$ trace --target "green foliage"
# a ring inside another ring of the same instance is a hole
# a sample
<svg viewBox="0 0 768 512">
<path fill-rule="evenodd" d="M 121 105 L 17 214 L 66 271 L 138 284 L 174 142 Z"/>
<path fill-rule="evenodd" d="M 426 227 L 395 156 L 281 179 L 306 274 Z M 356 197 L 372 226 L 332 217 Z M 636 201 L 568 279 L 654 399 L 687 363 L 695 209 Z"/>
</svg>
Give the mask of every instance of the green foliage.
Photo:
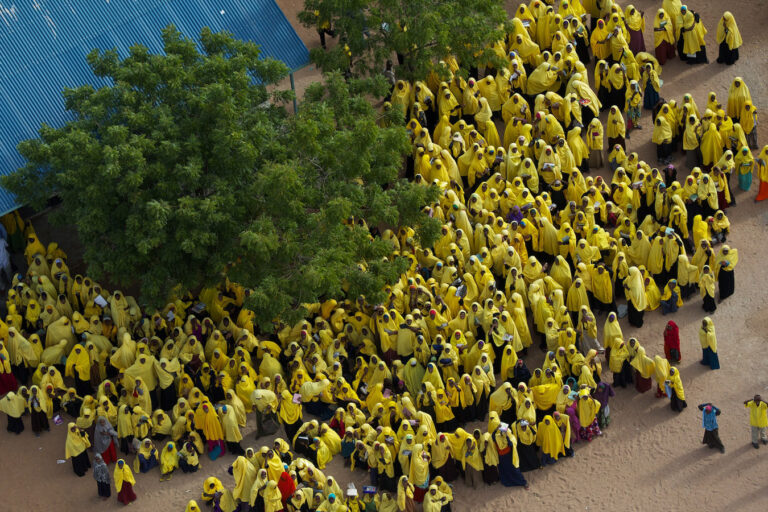
<svg viewBox="0 0 768 512">
<path fill-rule="evenodd" d="M 421 212 L 421 207 L 435 200 L 438 192 L 397 179 L 409 144 L 403 128 L 379 128 L 376 113 L 359 91 L 381 88 L 381 83 L 353 80 L 349 85 L 337 74 L 309 88 L 298 116 L 289 116 L 282 105 L 292 94 L 272 86 L 288 73 L 282 62 L 259 58 L 259 47 L 204 28 L 200 36 L 203 52 L 171 26 L 163 31 L 165 55 L 150 54 L 144 46 L 131 47 L 130 55 L 121 61 L 115 50 L 90 52 L 87 60 L 97 76 L 110 79 L 113 85 L 99 89 L 88 86 L 64 90 L 67 107 L 76 118 L 60 129 L 42 126 L 39 138 L 20 142 L 19 150 L 29 163 L 3 180 L 2 184 L 32 206 L 41 207 L 55 193 L 63 199 L 54 221 L 76 226 L 91 276 L 123 285 L 139 282 L 143 302 L 160 306 L 175 287 L 192 290 L 219 283 L 225 274 L 253 290 L 251 300 L 262 326 L 278 316 L 290 321 L 301 315 L 301 304 L 341 296 L 346 286 L 351 294 L 376 297 L 384 283 L 393 281 L 405 266 L 402 260 L 384 261 L 392 247 L 362 227 L 342 224 L 351 217 L 373 226 L 415 225 L 426 244 L 435 240 L 435 223 Z"/>
<path fill-rule="evenodd" d="M 423 79 L 440 59 L 453 55 L 463 64 L 463 68 L 490 63 L 498 63 L 499 59 L 490 48 L 493 43 L 504 38 L 507 15 L 502 0 L 425 0 L 416 2 L 409 0 L 305 0 L 305 7 L 298 18 L 306 27 L 316 27 L 328 22 L 339 38 L 339 44 L 327 51 L 320 48 L 311 50 L 311 59 L 324 70 L 350 70 L 355 76 L 365 76 L 382 72 L 387 59 L 397 63 L 396 54 L 403 56 L 403 64 L 396 69 L 397 77 L 407 80 Z"/>
</svg>

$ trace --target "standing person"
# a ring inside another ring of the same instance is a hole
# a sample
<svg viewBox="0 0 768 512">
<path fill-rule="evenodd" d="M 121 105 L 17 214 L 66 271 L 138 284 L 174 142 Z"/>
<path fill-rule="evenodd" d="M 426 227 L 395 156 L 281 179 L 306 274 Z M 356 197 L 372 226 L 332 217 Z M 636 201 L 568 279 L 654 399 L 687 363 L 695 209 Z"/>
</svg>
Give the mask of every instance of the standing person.
<svg viewBox="0 0 768 512">
<path fill-rule="evenodd" d="M 407 476 L 404 475 L 400 477 L 397 487 L 397 497 L 396 499 L 398 512 L 414 512 L 415 508 L 414 499 L 414 487 L 409 481 Z"/>
<path fill-rule="evenodd" d="M 755 199 L 755 203 L 763 200 L 768 199 L 768 145 L 765 145 L 762 149 L 757 158 L 756 163 L 758 171 L 758 176 L 760 184 L 758 194 Z M 755 132 L 756 134 L 756 127 Z"/>
<path fill-rule="evenodd" d="M 679 370 L 674 367 L 670 367 L 666 383 L 667 387 L 667 392 L 671 400 L 671 409 L 676 412 L 681 413 L 687 406 L 683 385 L 680 376 Z"/>
<path fill-rule="evenodd" d="M 646 51 L 645 43 L 643 33 L 645 29 L 645 22 L 644 13 L 640 11 L 630 4 L 625 8 L 625 23 L 629 36 L 628 46 L 634 55 Z"/>
<path fill-rule="evenodd" d="M 48 420 L 48 412 L 50 405 L 45 397 L 40 391 L 38 386 L 34 385 L 29 388 L 28 407 L 30 413 L 31 427 L 37 438 L 43 430 L 50 431 L 50 426 Z"/>
<path fill-rule="evenodd" d="M 640 84 L 635 80 L 631 80 L 627 92 L 625 111 L 627 118 L 627 137 L 630 137 L 629 133 L 634 129 L 641 129 L 640 122 L 642 101 L 644 100 L 640 90 Z"/>
<path fill-rule="evenodd" d="M 715 277 L 710 269 L 709 265 L 704 265 L 699 280 L 699 284 L 700 294 L 703 299 L 703 308 L 705 312 L 712 313 L 717 309 L 717 305 L 715 301 Z"/>
<path fill-rule="evenodd" d="M 652 141 L 656 146 L 657 162 L 661 165 L 665 165 L 670 163 L 673 149 L 672 143 L 673 137 L 672 129 L 665 117 L 661 115 L 658 115 L 655 120 L 652 135 Z"/>
<path fill-rule="evenodd" d="M 690 65 L 704 63 L 708 63 L 704 36 L 707 32 L 698 14 L 683 5 L 680 10 L 682 17 L 682 27 L 680 30 L 680 39 L 683 41 L 678 40 L 678 52 L 681 58 Z"/>
<path fill-rule="evenodd" d="M 716 35 L 716 40 L 719 44 L 719 54 L 716 62 L 729 65 L 734 64 L 739 58 L 739 48 L 743 42 L 739 30 L 732 13 L 726 10 L 718 23 Z"/>
<path fill-rule="evenodd" d="M 719 303 L 733 294 L 735 286 L 734 269 L 738 262 L 738 250 L 732 249 L 727 245 L 723 245 L 716 259 L 715 268 L 715 276 L 719 284 Z"/>
<path fill-rule="evenodd" d="M 737 170 L 738 182 L 739 188 L 744 191 L 749 191 L 751 187 L 754 164 L 754 157 L 747 146 L 742 146 L 741 150 L 736 153 L 734 157 L 735 169 Z"/>
<path fill-rule="evenodd" d="M 708 365 L 713 371 L 720 368 L 718 355 L 717 354 L 717 343 L 714 324 L 710 317 L 705 317 L 702 322 L 699 332 L 699 338 L 703 353 L 702 360 L 699 362 L 703 365 Z"/>
<path fill-rule="evenodd" d="M 681 360 L 680 346 L 679 333 L 679 329 L 675 322 L 670 320 L 667 325 L 664 331 L 664 350 L 666 358 L 670 363 L 679 364 Z"/>
<path fill-rule="evenodd" d="M 100 454 L 104 463 L 107 464 L 117 461 L 116 451 L 117 443 L 117 433 L 109 421 L 105 416 L 99 416 L 94 430 L 93 445 L 93 450 L 96 454 Z"/>
<path fill-rule="evenodd" d="M 335 37 L 335 33 L 332 29 L 330 21 L 327 17 L 321 17 L 319 11 L 314 11 L 316 18 L 316 29 L 323 49 L 327 49 L 325 36 L 328 35 L 331 37 Z"/>
<path fill-rule="evenodd" d="M 643 277 L 638 268 L 633 266 L 629 270 L 629 275 L 625 279 L 623 284 L 625 291 L 625 295 L 627 299 L 629 322 L 633 327 L 643 327 L 643 322 L 644 312 L 648 304 Z"/>
<path fill-rule="evenodd" d="M 69 422 L 68 427 L 67 436 L 65 444 L 65 459 L 72 459 L 73 470 L 77 476 L 82 477 L 91 466 L 90 461 L 88 457 L 87 450 L 91 445 L 87 434 L 79 429 L 74 422 Z"/>
<path fill-rule="evenodd" d="M 111 495 L 111 489 L 110 485 L 111 481 L 108 468 L 101 455 L 97 453 L 94 457 L 93 476 L 97 483 L 99 497 L 104 501 L 108 499 Z"/>
<path fill-rule="evenodd" d="M 592 397 L 601 404 L 597 417 L 599 428 L 603 429 L 610 425 L 611 420 L 610 415 L 610 408 L 609 404 L 610 398 L 615 396 L 615 392 L 612 386 L 606 382 L 597 382 L 597 387 L 592 394 Z"/>
<path fill-rule="evenodd" d="M 660 65 L 666 64 L 667 60 L 674 58 L 676 53 L 675 42 L 674 21 L 670 19 L 664 9 L 659 8 L 655 17 L 653 26 L 654 36 L 655 55 Z"/>
<path fill-rule="evenodd" d="M 26 408 L 26 402 L 22 396 L 13 392 L 9 392 L 4 398 L 0 399 L 0 412 L 4 412 L 7 416 L 7 431 L 12 432 L 18 435 L 24 430 L 24 424 L 22 418 Z"/>
<path fill-rule="evenodd" d="M 710 403 L 705 403 L 698 406 L 699 410 L 703 411 L 702 420 L 702 425 L 705 431 L 702 444 L 707 444 L 709 448 L 718 448 L 721 453 L 725 453 L 725 448 L 719 436 L 717 418 L 715 418 L 721 414 L 721 410 Z"/>
<path fill-rule="evenodd" d="M 289 390 L 285 389 L 281 392 L 277 413 L 280 420 L 284 427 L 288 440 L 293 438 L 303 422 L 302 418 L 303 414 L 301 403 L 297 403 L 293 401 L 293 396 Z"/>
<path fill-rule="evenodd" d="M 117 500 L 125 505 L 128 505 L 137 499 L 132 487 L 135 483 L 135 479 L 130 468 L 123 459 L 119 459 L 115 467 L 113 475 L 115 484 L 115 488 L 118 493 Z"/>
<path fill-rule="evenodd" d="M 501 484 L 506 487 L 515 486 L 522 486 L 528 489 L 528 483 L 519 468 L 519 458 L 517 450 L 517 440 L 510 430 L 508 426 L 502 426 L 498 414 L 494 411 L 489 412 L 488 431 L 492 436 L 499 454 L 499 463 L 498 468 Z"/>
<path fill-rule="evenodd" d="M 768 435 L 766 435 L 766 428 L 768 425 L 768 403 L 762 400 L 761 395 L 757 394 L 752 399 L 744 402 L 745 408 L 750 409 L 750 420 L 752 444 L 755 449 L 759 449 L 758 441 L 768 445 Z"/>
<path fill-rule="evenodd" d="M 603 156 L 604 138 L 603 140 L 604 131 L 603 126 L 599 118 L 595 117 L 589 124 L 587 128 L 586 140 L 589 151 L 589 169 L 599 169 L 603 167 Z"/>
</svg>

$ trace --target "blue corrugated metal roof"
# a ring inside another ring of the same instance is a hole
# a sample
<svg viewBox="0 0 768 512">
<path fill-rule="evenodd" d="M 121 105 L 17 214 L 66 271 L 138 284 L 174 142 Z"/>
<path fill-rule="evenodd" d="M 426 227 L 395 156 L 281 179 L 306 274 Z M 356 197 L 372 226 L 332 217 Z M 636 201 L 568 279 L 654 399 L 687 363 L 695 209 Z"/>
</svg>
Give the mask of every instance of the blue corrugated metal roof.
<svg viewBox="0 0 768 512">
<path fill-rule="evenodd" d="M 253 41 L 260 45 L 264 56 L 281 60 L 294 71 L 309 63 L 308 51 L 274 0 L 16 0 L 10 3 L 0 1 L 0 47 L 4 56 L 0 60 L 0 174 L 7 174 L 24 164 L 16 148 L 18 142 L 35 136 L 42 122 L 59 127 L 72 117 L 66 113 L 61 92 L 64 87 L 74 87 L 88 83 L 98 87 L 107 83 L 93 75 L 84 59 L 92 48 L 108 49 L 116 47 L 121 56 L 127 56 L 129 47 L 140 42 L 154 52 L 162 52 L 161 30 L 171 22 L 187 37 L 197 39 L 202 28 L 209 27 L 215 32 L 227 30 L 240 39 Z M 0 215 L 17 207 L 15 198 L 0 186 Z"/>
</svg>

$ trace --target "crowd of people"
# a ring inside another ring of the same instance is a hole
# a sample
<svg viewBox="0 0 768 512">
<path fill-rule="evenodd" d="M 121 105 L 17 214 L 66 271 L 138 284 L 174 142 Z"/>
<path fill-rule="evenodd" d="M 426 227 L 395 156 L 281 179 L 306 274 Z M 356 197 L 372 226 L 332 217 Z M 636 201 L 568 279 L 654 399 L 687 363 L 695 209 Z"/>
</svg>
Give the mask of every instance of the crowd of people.
<svg viewBox="0 0 768 512">
<path fill-rule="evenodd" d="M 422 82 L 395 81 L 386 109 L 400 109 L 413 146 L 406 173 L 417 183 L 440 187 L 441 198 L 425 210 L 444 225 L 433 247 L 421 247 L 410 227 L 376 233 L 392 243 L 392 253 L 411 262 L 406 274 L 386 288 L 387 302 L 371 305 L 362 297 L 337 298 L 306 306 L 309 317 L 291 326 L 275 322 L 273 333 L 258 330 L 245 303 L 250 291 L 231 281 L 198 293 L 173 296 L 161 311 L 144 311 L 130 295 L 107 290 L 85 275 L 70 276 L 66 254 L 54 243 L 45 246 L 15 212 L 1 219 L 11 247 L 24 252 L 28 269 L 12 277 L 5 322 L 0 322 L 0 410 L 7 415 L 9 432 L 22 434 L 25 416 L 38 437 L 69 416 L 64 454 L 79 477 L 92 470 L 100 497 L 107 499 L 113 486 L 123 504 L 135 501 L 136 474 L 159 473 L 162 480 L 201 470 L 201 457 L 233 456 L 228 485 L 212 475 L 203 481 L 201 499 L 215 511 L 411 512 L 418 502 L 425 512 L 449 512 L 459 478 L 469 487 L 497 484 L 528 489 L 526 473 L 574 456 L 575 444 L 593 442 L 610 423 L 610 399 L 623 387 L 665 398 L 676 413 L 688 407 L 678 365 L 682 358 L 677 324 L 670 319 L 664 332 L 664 352 L 651 356 L 636 337 L 625 337 L 619 319 L 641 328 L 646 312 L 673 316 L 684 303 L 700 300 L 706 314 L 734 293 L 738 251 L 726 245 L 731 225 L 725 212 L 737 203 L 729 179 L 735 171 L 741 191 L 748 191 L 756 169 L 761 183 L 757 201 L 768 197 L 767 145 L 755 159 L 757 114 L 745 81 L 735 77 L 724 108 L 712 92 L 702 113 L 690 93 L 677 100 L 662 98 L 662 66 L 675 55 L 690 63 L 707 63 L 703 23 L 690 8 L 665 0 L 654 18 L 654 55 L 645 51 L 643 12 L 608 1 L 562 0 L 554 6 L 535 0 L 515 10 L 512 32 L 493 47 L 507 65 L 468 69 L 469 79 L 462 78 L 460 63 L 448 56 Z M 651 116 L 659 168 L 644 162 L 626 143 L 645 115 Z M 733 16 L 726 12 L 718 26 L 719 62 L 732 65 L 742 42 Z M 324 469 L 338 455 L 350 470 L 368 475 L 370 486 L 342 488 Z M 714 322 L 705 316 L 699 331 L 703 363 L 715 371 L 719 364 Z M 754 446 L 765 440 L 766 404 L 757 397 L 750 403 Z M 718 407 L 702 403 L 706 444 L 724 450 L 717 434 Z M 258 437 L 279 435 L 265 446 L 243 448 L 243 429 L 251 419 Z M 686 154 L 687 175 L 669 163 L 677 150 Z M 610 181 L 588 174 L 607 165 L 613 171 Z M 545 355 L 540 367 L 528 368 L 539 349 Z M 185 511 L 199 512 L 197 500 L 191 500 Z M 593 88 L 587 68 L 595 60 Z"/>
</svg>

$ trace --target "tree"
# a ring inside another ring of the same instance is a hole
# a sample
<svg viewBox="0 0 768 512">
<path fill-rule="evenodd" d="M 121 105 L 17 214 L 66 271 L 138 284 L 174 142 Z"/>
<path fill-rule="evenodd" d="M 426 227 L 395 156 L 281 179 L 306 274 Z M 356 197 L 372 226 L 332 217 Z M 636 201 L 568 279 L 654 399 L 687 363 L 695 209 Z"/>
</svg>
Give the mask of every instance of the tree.
<svg viewBox="0 0 768 512">
<path fill-rule="evenodd" d="M 193 290 L 221 282 L 225 275 L 254 290 L 250 297 L 262 326 L 279 315 L 291 321 L 303 314 L 301 304 L 343 295 L 342 288 L 377 299 L 384 283 L 394 281 L 406 263 L 398 257 L 385 261 L 392 248 L 362 227 L 341 224 L 351 217 L 371 225 L 415 225 L 428 242 L 436 236 L 437 226 L 420 209 L 438 196 L 436 191 L 398 180 L 398 171 L 409 146 L 403 128 L 379 128 L 375 111 L 358 92 L 359 88 L 383 87 L 355 81 L 347 85 L 339 75 L 328 75 L 326 84 L 310 86 L 299 116 L 289 116 L 282 105 L 293 95 L 274 86 L 288 71 L 283 63 L 259 57 L 258 46 L 204 28 L 200 36 L 201 48 L 170 25 L 163 33 L 165 55 L 150 54 L 146 46 L 133 46 L 128 57 L 121 60 L 115 50 L 90 52 L 88 62 L 96 76 L 111 79 L 112 85 L 98 89 L 86 86 L 64 90 L 66 106 L 75 118 L 60 129 L 42 125 L 38 137 L 18 144 L 27 164 L 2 182 L 23 201 L 39 208 L 55 193 L 63 200 L 52 221 L 76 226 L 91 276 L 123 285 L 139 282 L 143 302 L 162 306 L 173 289 Z"/>
<path fill-rule="evenodd" d="M 489 63 L 500 64 L 500 59 L 490 46 L 504 38 L 507 15 L 502 0 L 426 0 L 420 1 L 396 0 L 305 0 L 305 7 L 298 18 L 306 27 L 317 27 L 328 21 L 339 39 L 339 44 L 327 50 L 316 48 L 310 54 L 313 61 L 324 70 L 348 70 L 357 76 L 365 76 L 382 72 L 388 59 L 396 63 L 395 54 L 402 59 L 396 70 L 397 77 L 407 80 L 424 79 L 439 61 L 451 55 L 455 56 L 464 69 Z"/>
</svg>

